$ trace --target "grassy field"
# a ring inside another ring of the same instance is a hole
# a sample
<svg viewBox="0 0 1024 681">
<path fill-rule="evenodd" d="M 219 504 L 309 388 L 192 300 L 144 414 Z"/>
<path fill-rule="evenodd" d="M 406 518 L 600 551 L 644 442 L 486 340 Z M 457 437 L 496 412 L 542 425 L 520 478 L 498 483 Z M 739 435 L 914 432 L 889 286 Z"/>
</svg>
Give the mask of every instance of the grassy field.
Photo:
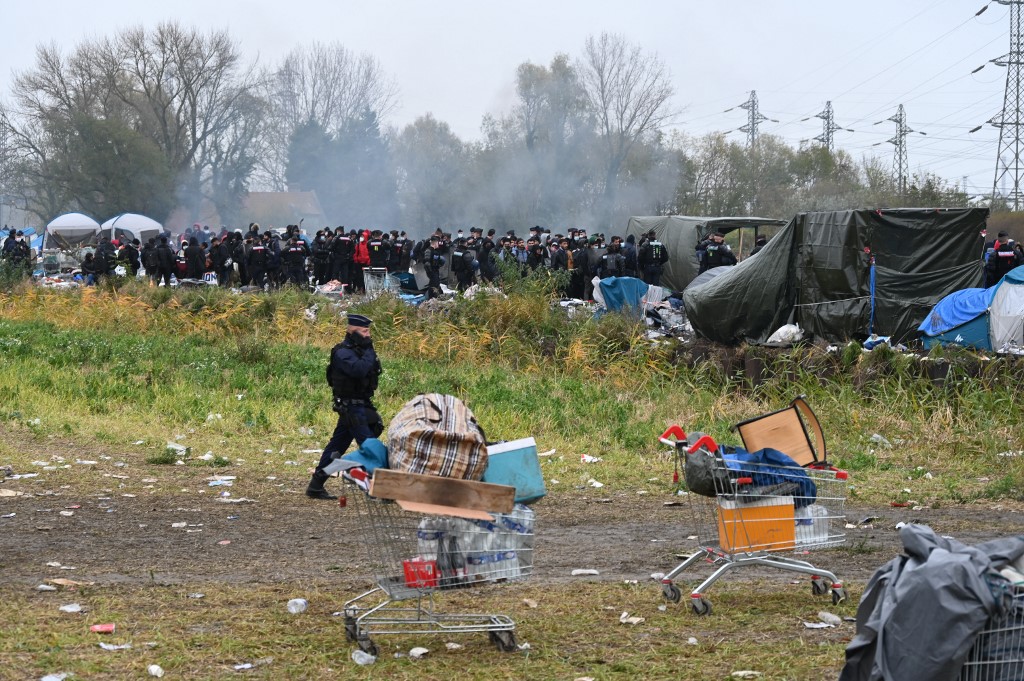
<svg viewBox="0 0 1024 681">
<path fill-rule="evenodd" d="M 476 299 L 427 315 L 386 298 L 357 308 L 374 318 L 375 344 L 386 368 L 376 401 L 385 420 L 419 391 L 455 394 L 469 403 L 492 440 L 535 436 L 541 450 L 556 450 L 544 463 L 549 506 L 581 504 L 594 494 L 586 482 L 598 476 L 610 498 L 673 494 L 672 461 L 656 438 L 672 422 L 731 442 L 730 424 L 783 405 L 804 392 L 822 420 L 832 460 L 853 473 L 852 503 L 886 508 L 893 502 L 950 509 L 981 503 L 1014 503 L 1024 496 L 1024 456 L 1000 456 L 1021 450 L 1020 363 L 958 356 L 933 357 L 954 367 L 943 386 L 925 376 L 919 359 L 850 347 L 836 354 L 812 349 L 765 358 L 770 377 L 756 387 L 729 368 L 736 356 L 714 350 L 700 354 L 672 342 L 648 342 L 640 325 L 614 314 L 597 321 L 566 318 L 546 297 L 543 282 L 527 282 L 510 298 Z M 81 587 L 73 593 L 37 594 L 24 584 L 2 584 L 6 634 L 0 638 L 0 679 L 37 678 L 48 672 L 73 671 L 78 678 L 138 678 L 150 662 L 162 664 L 170 678 L 224 678 L 242 673 L 259 678 L 449 678 L 458 672 L 469 678 L 724 678 L 737 669 L 761 669 L 769 679 L 834 679 L 853 625 L 834 630 L 804 630 L 826 603 L 791 596 L 807 586 L 755 580 L 716 586 L 716 613 L 699 620 L 675 605 L 659 612 L 657 587 L 604 581 L 533 583 L 445 598 L 455 606 L 507 611 L 522 622 L 518 634 L 532 649 L 511 655 L 497 654 L 483 636 L 457 640 L 466 647 L 448 651 L 440 638 L 426 644 L 432 656 L 418 661 L 386 655 L 372 668 L 356 668 L 342 627 L 324 602 L 342 603 L 352 581 L 212 581 L 198 584 L 138 583 Z M 47 446 L 105 452 L 154 482 L 146 503 L 178 503 L 176 495 L 215 472 L 244 473 L 251 480 L 275 477 L 292 461 L 300 479 L 334 425 L 324 373 L 327 352 L 345 333 L 339 309 L 324 300 L 296 292 L 239 297 L 220 290 L 172 291 L 132 286 L 67 293 L 25 288 L 0 296 L 0 433 L 0 466 L 27 473 Z M 112 481 L 58 466 L 47 472 L 47 487 L 97 497 Z M 112 642 L 133 641 L 132 651 L 104 652 L 83 622 L 122 621 Z M 314 605 L 306 616 L 290 616 L 281 604 L 294 595 L 307 595 Z M 58 613 L 56 605 L 76 599 L 89 607 L 86 616 Z M 190 448 L 182 466 L 165 449 L 169 440 Z M 618 623 L 623 609 L 648 618 L 636 628 Z M 583 453 L 603 458 L 599 468 L 579 463 Z M 260 662 L 251 671 L 235 672 L 234 664 Z M 406 650 L 419 642 L 398 637 L 395 644 Z M 850 616 L 854 602 L 830 610 Z"/>
</svg>

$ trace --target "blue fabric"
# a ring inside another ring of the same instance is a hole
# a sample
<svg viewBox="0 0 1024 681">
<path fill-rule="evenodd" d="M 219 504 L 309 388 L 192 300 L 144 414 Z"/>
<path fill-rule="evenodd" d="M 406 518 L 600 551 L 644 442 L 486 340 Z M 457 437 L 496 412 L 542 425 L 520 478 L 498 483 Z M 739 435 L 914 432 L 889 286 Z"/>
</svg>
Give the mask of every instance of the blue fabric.
<svg viewBox="0 0 1024 681">
<path fill-rule="evenodd" d="M 352 461 L 366 470 L 366 472 L 372 474 L 376 468 L 388 468 L 388 452 L 386 447 L 378 438 L 367 438 L 361 444 L 357 450 L 345 454 L 342 459 L 348 461 Z"/>
<path fill-rule="evenodd" d="M 729 447 L 722 455 L 727 467 L 735 473 L 730 477 L 752 477 L 755 487 L 769 487 L 786 483 L 796 483 L 799 487 L 799 492 L 794 497 L 794 508 L 799 508 L 815 503 L 816 497 L 816 486 L 806 471 L 787 455 L 775 449 L 767 448 L 753 452 L 748 452 L 739 447 Z"/>
<path fill-rule="evenodd" d="M 977 350 L 992 350 L 990 339 L 989 314 L 982 314 L 971 321 L 934 336 L 922 336 L 922 346 L 929 351 L 934 345 L 956 345 L 967 348 L 973 348 Z"/>
<path fill-rule="evenodd" d="M 974 288 L 957 291 L 945 297 L 939 301 L 919 327 L 919 331 L 928 336 L 936 336 L 975 319 L 981 315 L 986 313 L 993 297 L 996 287 L 987 289 L 981 288 Z"/>
<path fill-rule="evenodd" d="M 876 282 L 876 269 L 873 260 L 870 269 L 870 313 L 868 335 L 874 335 L 875 308 Z"/>
<path fill-rule="evenodd" d="M 617 311 L 625 306 L 639 308 L 641 300 L 650 286 L 640 279 L 633 277 L 610 277 L 600 280 L 600 288 L 608 311 Z"/>
</svg>

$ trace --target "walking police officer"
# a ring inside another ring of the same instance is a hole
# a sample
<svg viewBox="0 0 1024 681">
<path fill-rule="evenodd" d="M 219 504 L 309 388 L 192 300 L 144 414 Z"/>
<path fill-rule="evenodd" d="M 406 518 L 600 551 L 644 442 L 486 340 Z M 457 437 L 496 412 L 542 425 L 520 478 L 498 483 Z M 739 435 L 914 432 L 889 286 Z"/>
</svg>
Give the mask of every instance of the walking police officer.
<svg viewBox="0 0 1024 681">
<path fill-rule="evenodd" d="M 354 439 L 359 446 L 368 438 L 377 438 L 383 431 L 383 421 L 370 400 L 376 390 L 382 369 L 373 347 L 370 331 L 371 320 L 365 316 L 349 313 L 346 338 L 333 348 L 326 373 L 328 382 L 333 392 L 333 410 L 338 413 L 338 422 L 330 440 L 324 449 L 305 494 L 314 499 L 332 500 L 337 498 L 325 490 L 324 484 L 329 476 L 322 471 L 332 460 L 345 454 Z"/>
</svg>

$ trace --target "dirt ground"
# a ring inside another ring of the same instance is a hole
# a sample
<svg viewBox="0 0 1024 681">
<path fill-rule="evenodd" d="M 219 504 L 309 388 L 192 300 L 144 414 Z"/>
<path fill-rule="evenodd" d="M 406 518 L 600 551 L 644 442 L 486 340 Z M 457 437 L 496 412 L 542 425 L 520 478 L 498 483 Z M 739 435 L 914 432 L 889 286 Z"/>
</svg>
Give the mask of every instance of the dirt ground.
<svg viewBox="0 0 1024 681">
<path fill-rule="evenodd" d="M 21 492 L 20 496 L 0 496 L 0 524 L 4 550 L 0 556 L 0 582 L 32 584 L 57 577 L 107 584 L 177 584 L 213 581 L 239 583 L 350 580 L 367 576 L 365 552 L 352 507 L 341 509 L 336 503 L 309 500 L 301 493 L 308 478 L 300 466 L 258 484 L 242 485 L 243 472 L 227 469 L 157 466 L 130 462 L 117 469 L 98 451 L 83 451 L 67 440 L 38 441 L 21 433 L 2 433 L 34 458 L 47 459 L 53 455 L 99 460 L 96 466 L 77 466 L 56 483 L 43 477 L 2 481 L 0 489 Z M 542 584 L 569 580 L 574 568 L 599 569 L 601 580 L 648 579 L 651 572 L 666 571 L 679 562 L 678 555 L 696 548 L 695 527 L 688 503 L 654 493 L 644 496 L 622 494 L 601 500 L 572 494 L 538 502 L 534 580 Z M 848 529 L 845 547 L 802 556 L 854 585 L 865 583 L 875 569 L 900 552 L 897 522 L 920 522 L 967 543 L 1021 532 L 1021 505 L 993 504 L 918 509 L 865 507 L 847 504 L 848 523 L 874 517 L 870 524 Z M 230 493 L 254 502 L 222 503 L 217 495 L 228 488 L 208 488 L 207 477 L 216 474 L 237 474 L 241 477 Z M 71 571 L 46 565 L 54 561 L 75 568 Z M 760 577 L 754 569 L 733 578 Z"/>
</svg>

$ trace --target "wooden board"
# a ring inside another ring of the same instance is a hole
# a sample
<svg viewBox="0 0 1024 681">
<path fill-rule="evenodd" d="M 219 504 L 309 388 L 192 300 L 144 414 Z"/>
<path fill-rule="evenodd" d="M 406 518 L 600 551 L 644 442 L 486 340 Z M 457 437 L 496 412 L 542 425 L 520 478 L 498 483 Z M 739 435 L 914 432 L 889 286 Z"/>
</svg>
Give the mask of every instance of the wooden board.
<svg viewBox="0 0 1024 681">
<path fill-rule="evenodd" d="M 370 494 L 375 497 L 486 512 L 508 513 L 513 510 L 515 493 L 515 487 L 427 475 L 414 474 L 379 468 L 375 470 L 370 489 Z"/>
<path fill-rule="evenodd" d="M 438 515 L 453 516 L 462 518 L 489 521 L 493 522 L 495 519 L 493 515 L 487 512 L 426 503 L 399 500 L 396 502 L 404 511 L 433 515 Z"/>
</svg>

